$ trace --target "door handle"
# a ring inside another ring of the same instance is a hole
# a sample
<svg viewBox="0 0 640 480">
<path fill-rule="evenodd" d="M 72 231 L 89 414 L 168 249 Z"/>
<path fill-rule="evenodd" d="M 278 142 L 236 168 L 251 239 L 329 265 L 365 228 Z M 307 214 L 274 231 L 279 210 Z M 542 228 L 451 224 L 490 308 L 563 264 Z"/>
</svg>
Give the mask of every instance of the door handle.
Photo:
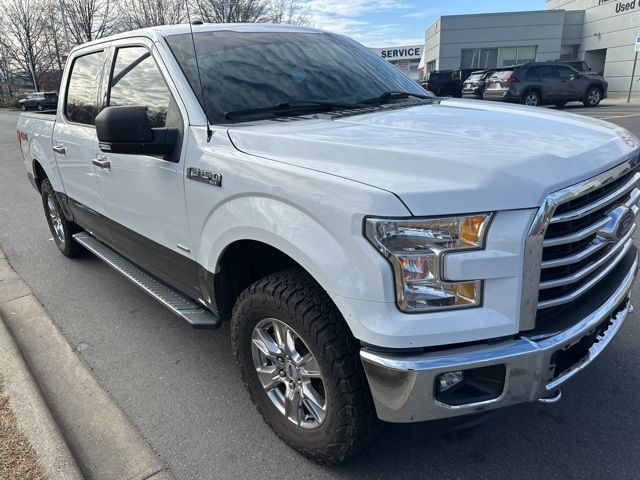
<svg viewBox="0 0 640 480">
<path fill-rule="evenodd" d="M 65 146 L 61 144 L 58 144 L 52 147 L 52 148 L 54 152 L 60 154 L 64 155 L 66 151 L 66 150 Z"/>
<path fill-rule="evenodd" d="M 94 165 L 99 168 L 101 168 L 106 170 L 110 170 L 110 161 L 103 157 L 99 157 L 92 160 L 93 165 Z"/>
</svg>

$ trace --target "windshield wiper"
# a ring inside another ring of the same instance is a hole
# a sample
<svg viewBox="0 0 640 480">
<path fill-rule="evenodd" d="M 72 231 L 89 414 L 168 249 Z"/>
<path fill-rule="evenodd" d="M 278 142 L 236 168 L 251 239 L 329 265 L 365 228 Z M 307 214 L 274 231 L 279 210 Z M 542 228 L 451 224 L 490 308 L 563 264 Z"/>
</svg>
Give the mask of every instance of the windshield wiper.
<svg viewBox="0 0 640 480">
<path fill-rule="evenodd" d="M 360 101 L 360 103 L 369 104 L 381 104 L 391 100 L 402 99 L 413 97 L 421 99 L 433 99 L 433 97 L 426 94 L 424 95 L 411 92 L 397 91 L 387 91 L 376 97 Z"/>
<path fill-rule="evenodd" d="M 294 101 L 292 102 L 283 102 L 272 106 L 259 108 L 241 110 L 226 112 L 224 115 L 226 119 L 231 120 L 235 118 L 247 116 L 258 116 L 266 114 L 279 115 L 285 115 L 295 113 L 305 112 L 330 111 L 334 109 L 343 109 L 370 108 L 371 106 L 364 103 L 360 103 L 321 101 Z"/>
</svg>

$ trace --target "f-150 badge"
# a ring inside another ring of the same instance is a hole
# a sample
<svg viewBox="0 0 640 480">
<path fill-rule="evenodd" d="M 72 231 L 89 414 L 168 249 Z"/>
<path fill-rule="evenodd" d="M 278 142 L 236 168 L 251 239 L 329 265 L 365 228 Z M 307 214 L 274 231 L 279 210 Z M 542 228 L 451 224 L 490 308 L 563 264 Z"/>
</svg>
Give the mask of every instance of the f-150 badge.
<svg viewBox="0 0 640 480">
<path fill-rule="evenodd" d="M 214 186 L 221 187 L 222 181 L 222 176 L 221 174 L 193 167 L 189 167 L 187 170 L 187 178 L 197 181 L 209 184 Z"/>
</svg>

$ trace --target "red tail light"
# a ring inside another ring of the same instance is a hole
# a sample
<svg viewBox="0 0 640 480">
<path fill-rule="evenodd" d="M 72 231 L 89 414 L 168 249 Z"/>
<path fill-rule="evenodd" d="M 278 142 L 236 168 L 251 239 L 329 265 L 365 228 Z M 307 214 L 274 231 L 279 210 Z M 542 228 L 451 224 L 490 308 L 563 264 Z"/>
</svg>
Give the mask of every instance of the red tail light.
<svg viewBox="0 0 640 480">
<path fill-rule="evenodd" d="M 23 162 L 25 161 L 25 158 L 21 143 L 22 137 L 21 131 L 17 130 L 16 139 L 17 137 L 18 146 Z"/>
<path fill-rule="evenodd" d="M 516 77 L 512 75 L 510 75 L 507 79 L 506 81 L 510 84 L 519 82 L 519 79 Z"/>
</svg>

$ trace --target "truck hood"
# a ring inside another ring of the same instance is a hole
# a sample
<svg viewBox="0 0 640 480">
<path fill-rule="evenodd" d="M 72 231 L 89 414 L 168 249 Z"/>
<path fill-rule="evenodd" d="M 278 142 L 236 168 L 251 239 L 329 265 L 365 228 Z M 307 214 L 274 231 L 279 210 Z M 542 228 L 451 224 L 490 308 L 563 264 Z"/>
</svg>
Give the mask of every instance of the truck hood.
<svg viewBox="0 0 640 480">
<path fill-rule="evenodd" d="M 285 119 L 229 128 L 229 135 L 236 148 L 246 153 L 346 178 L 392 192 L 400 198 L 414 215 L 435 215 L 538 207 L 549 193 L 593 176 L 629 158 L 640 146 L 637 138 L 622 128 L 602 121 L 543 108 L 522 107 L 484 101 L 446 100 L 437 104 L 385 110 L 333 119 L 322 114 L 312 119 Z"/>
</svg>

